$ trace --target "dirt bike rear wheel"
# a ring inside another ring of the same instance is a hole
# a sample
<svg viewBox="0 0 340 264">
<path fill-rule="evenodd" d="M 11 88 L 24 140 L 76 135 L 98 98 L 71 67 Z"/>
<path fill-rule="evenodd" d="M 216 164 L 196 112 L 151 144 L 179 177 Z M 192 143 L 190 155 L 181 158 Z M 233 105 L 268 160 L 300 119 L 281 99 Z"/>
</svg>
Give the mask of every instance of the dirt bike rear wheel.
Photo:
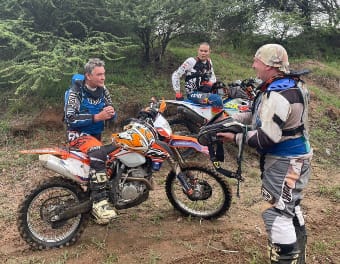
<svg viewBox="0 0 340 264">
<path fill-rule="evenodd" d="M 205 219 L 215 219 L 225 214 L 229 209 L 231 204 L 232 196 L 231 190 L 228 183 L 221 178 L 216 171 L 211 168 L 206 167 L 196 164 L 191 163 L 186 165 L 182 170 L 182 172 L 190 177 L 186 179 L 195 191 L 201 192 L 201 196 L 195 199 L 186 194 L 182 186 L 177 178 L 175 173 L 172 171 L 168 174 L 165 185 L 167 196 L 170 202 L 174 207 L 176 209 L 184 215 L 198 217 Z"/>
<path fill-rule="evenodd" d="M 17 225 L 21 237 L 28 243 L 31 248 L 40 250 L 48 248 L 54 248 L 72 245 L 79 239 L 89 221 L 89 213 L 80 214 L 73 218 L 60 222 L 56 226 L 51 220 L 54 214 L 61 210 L 66 209 L 69 205 L 74 205 L 85 199 L 86 195 L 77 184 L 69 180 L 57 176 L 56 178 L 48 179 L 41 183 L 27 195 L 19 206 L 18 210 Z"/>
</svg>

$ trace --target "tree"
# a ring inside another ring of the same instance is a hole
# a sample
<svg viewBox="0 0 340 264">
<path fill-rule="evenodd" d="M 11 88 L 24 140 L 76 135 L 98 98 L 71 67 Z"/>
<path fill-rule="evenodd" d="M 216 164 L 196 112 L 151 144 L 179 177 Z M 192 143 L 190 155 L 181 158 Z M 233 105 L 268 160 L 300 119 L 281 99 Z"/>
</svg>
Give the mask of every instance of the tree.
<svg viewBox="0 0 340 264">
<path fill-rule="evenodd" d="M 198 25 L 199 17 L 202 16 L 202 4 L 207 1 L 173 0 L 165 0 L 161 1 L 157 0 L 131 1 L 118 0 L 113 2 L 110 9 L 113 10 L 113 14 L 119 16 L 122 22 L 129 25 L 133 33 L 141 42 L 145 61 L 149 62 L 153 59 L 160 60 L 164 54 L 167 46 L 172 39 L 178 36 L 194 29 L 194 25 Z"/>
<path fill-rule="evenodd" d="M 224 1 L 220 1 L 218 9 L 219 11 L 218 19 L 219 23 L 220 31 L 226 41 L 231 42 L 232 46 L 236 48 L 242 46 L 243 42 L 251 37 L 253 33 L 258 27 L 259 21 L 262 20 L 258 18 L 259 14 L 259 8 L 256 4 L 256 1 L 230 0 L 228 2 Z"/>
<path fill-rule="evenodd" d="M 89 57 L 99 57 L 106 60 L 115 60 L 122 59 L 121 51 L 129 47 L 130 43 L 127 39 L 115 37 L 112 34 L 95 31 L 90 32 L 84 40 L 72 38 L 68 39 L 56 36 L 49 32 L 37 32 L 33 31 L 31 22 L 20 20 L 6 20 L 0 22 L 0 29 L 2 33 L 0 39 L 0 43 L 5 44 L 0 47 L 0 51 L 4 50 L 12 56 L 0 59 L 6 60 L 5 66 L 0 70 L 1 84 L 12 84 L 16 85 L 16 94 L 23 94 L 43 88 L 48 83 L 58 82 L 65 75 L 70 75 L 76 71 Z"/>
<path fill-rule="evenodd" d="M 32 29 L 37 32 L 39 31 L 50 32 L 57 36 L 75 38 L 81 39 L 86 37 L 89 31 L 100 31 L 110 33 L 119 36 L 124 36 L 124 28 L 120 22 L 115 17 L 110 15 L 110 10 L 108 10 L 106 0 L 100 0 L 95 1 L 85 0 L 14 0 L 7 0 L 0 3 L 0 14 L 3 19 L 22 19 L 32 21 Z"/>
<path fill-rule="evenodd" d="M 334 27 L 338 27 L 339 25 L 340 14 L 338 1 L 336 0 L 276 0 L 261 0 L 257 3 L 262 8 L 262 12 L 273 11 L 286 13 L 286 16 L 290 14 L 294 16 L 300 16 L 299 22 L 302 27 L 304 31 L 308 31 L 312 29 L 314 25 L 318 25 L 321 23 L 326 24 L 325 18 L 320 20 L 320 18 L 328 17 L 328 26 Z"/>
</svg>

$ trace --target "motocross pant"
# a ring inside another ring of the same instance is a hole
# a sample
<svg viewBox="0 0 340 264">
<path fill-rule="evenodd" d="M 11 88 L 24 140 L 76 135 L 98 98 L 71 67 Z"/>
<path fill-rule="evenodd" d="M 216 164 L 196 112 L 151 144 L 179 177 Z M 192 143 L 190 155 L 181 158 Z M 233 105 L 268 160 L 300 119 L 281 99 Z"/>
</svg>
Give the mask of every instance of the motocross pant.
<svg viewBox="0 0 340 264">
<path fill-rule="evenodd" d="M 291 158 L 266 155 L 261 158 L 262 197 L 272 205 L 262 213 L 262 215 L 269 239 L 270 256 L 272 263 L 304 263 L 305 259 L 305 248 L 307 236 L 303 216 L 301 211 L 300 202 L 302 198 L 302 190 L 306 187 L 311 173 L 310 158 Z"/>
<path fill-rule="evenodd" d="M 106 162 L 108 154 L 114 151 L 117 147 L 111 144 L 107 145 L 103 145 L 96 137 L 89 135 L 84 134 L 75 138 L 69 143 L 71 147 L 76 147 L 82 152 L 87 154 L 90 160 L 90 183 L 91 197 L 94 202 L 98 202 L 105 199 L 108 199 L 108 194 L 106 190 L 107 181 L 106 168 Z"/>
</svg>

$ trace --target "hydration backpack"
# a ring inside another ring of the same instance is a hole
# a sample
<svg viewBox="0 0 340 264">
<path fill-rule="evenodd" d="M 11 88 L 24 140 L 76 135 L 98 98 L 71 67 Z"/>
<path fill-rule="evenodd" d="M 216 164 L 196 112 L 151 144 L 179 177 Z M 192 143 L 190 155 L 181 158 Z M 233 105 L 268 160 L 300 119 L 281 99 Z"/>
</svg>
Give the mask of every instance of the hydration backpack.
<svg viewBox="0 0 340 264">
<path fill-rule="evenodd" d="M 74 87 L 72 86 L 76 85 L 80 88 L 82 83 L 85 79 L 85 76 L 82 74 L 76 73 L 78 74 L 74 74 L 71 79 L 71 84 L 66 90 L 64 94 L 64 112 L 63 121 L 65 121 L 66 109 L 67 104 L 71 87 Z"/>
</svg>

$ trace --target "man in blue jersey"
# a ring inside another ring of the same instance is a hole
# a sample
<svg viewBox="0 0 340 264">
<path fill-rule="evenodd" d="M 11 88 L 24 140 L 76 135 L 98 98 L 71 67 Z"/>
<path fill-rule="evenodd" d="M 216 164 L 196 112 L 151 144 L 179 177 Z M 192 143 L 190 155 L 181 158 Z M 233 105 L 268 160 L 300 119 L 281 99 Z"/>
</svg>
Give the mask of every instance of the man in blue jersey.
<svg viewBox="0 0 340 264">
<path fill-rule="evenodd" d="M 109 202 L 108 194 L 106 190 L 107 179 L 105 163 L 108 153 L 112 152 L 116 147 L 112 144 L 108 145 L 103 145 L 101 141 L 101 135 L 104 129 L 104 121 L 116 118 L 116 113 L 108 90 L 105 86 L 105 65 L 103 61 L 97 58 L 92 58 L 84 65 L 84 81 L 76 81 L 70 89 L 65 108 L 65 120 L 67 127 L 67 135 L 70 146 L 79 148 L 82 152 L 87 153 L 90 159 L 90 184 L 91 198 L 93 201 L 92 213 L 98 224 L 106 224 L 113 218 L 117 216 L 116 211 Z"/>
<path fill-rule="evenodd" d="M 245 140 L 249 146 L 257 149 L 261 156 L 260 161 L 262 184 L 261 192 L 264 200 L 268 202 L 268 207 L 262 214 L 268 236 L 269 243 L 268 248 L 271 263 L 305 263 L 305 249 L 307 238 L 304 220 L 301 210 L 302 191 L 306 186 L 311 173 L 311 166 L 312 150 L 309 145 L 307 121 L 308 103 L 308 92 L 298 74 L 290 73 L 287 51 L 280 45 L 276 44 L 268 44 L 259 48 L 255 54 L 252 66 L 263 83 L 258 87 L 260 91 L 256 97 L 253 106 L 253 111 L 248 113 L 240 113 L 233 115 L 234 119 L 250 126 L 250 130 L 246 134 Z M 222 133 L 216 133 L 225 141 L 240 143 L 244 134 Z"/>
</svg>

